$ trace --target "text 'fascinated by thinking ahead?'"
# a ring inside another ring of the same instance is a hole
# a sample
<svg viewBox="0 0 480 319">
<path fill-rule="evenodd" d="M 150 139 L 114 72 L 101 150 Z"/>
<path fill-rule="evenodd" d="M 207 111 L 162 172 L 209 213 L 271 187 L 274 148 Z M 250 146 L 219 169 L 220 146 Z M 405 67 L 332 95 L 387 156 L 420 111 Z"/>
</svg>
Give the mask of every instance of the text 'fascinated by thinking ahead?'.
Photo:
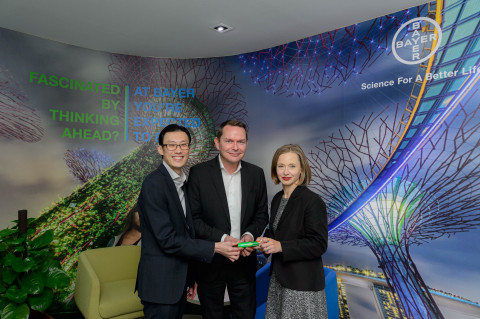
<svg viewBox="0 0 480 319">
<path fill-rule="evenodd" d="M 184 112 L 184 106 L 181 99 L 191 99 L 196 96 L 193 88 L 159 88 L 137 87 L 132 90 L 133 96 L 133 105 L 129 106 L 129 88 L 125 86 L 125 116 L 124 123 L 118 115 L 123 107 L 121 103 L 120 87 L 113 84 L 91 82 L 52 75 L 47 75 L 35 72 L 29 72 L 29 83 L 78 91 L 87 91 L 109 96 L 101 99 L 101 112 L 96 112 L 50 108 L 49 113 L 53 121 L 69 124 L 63 128 L 62 137 L 70 139 L 96 140 L 103 141 L 119 141 L 120 127 L 124 125 L 124 138 L 128 141 L 129 127 L 136 142 L 147 142 L 153 138 L 157 139 L 161 128 L 174 123 L 182 126 L 195 128 L 201 125 L 200 119 L 179 117 L 178 114 Z"/>
</svg>

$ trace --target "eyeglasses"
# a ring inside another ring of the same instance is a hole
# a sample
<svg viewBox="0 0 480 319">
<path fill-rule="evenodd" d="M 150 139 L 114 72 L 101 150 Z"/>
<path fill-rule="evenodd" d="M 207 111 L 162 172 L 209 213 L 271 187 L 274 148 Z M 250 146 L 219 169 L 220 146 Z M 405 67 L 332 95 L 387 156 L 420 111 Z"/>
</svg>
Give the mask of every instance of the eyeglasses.
<svg viewBox="0 0 480 319">
<path fill-rule="evenodd" d="M 190 148 L 190 144 L 186 143 L 182 143 L 184 144 L 165 144 L 161 145 L 164 146 L 170 151 L 174 151 L 178 148 L 176 147 L 180 147 L 181 150 L 188 150 Z"/>
</svg>

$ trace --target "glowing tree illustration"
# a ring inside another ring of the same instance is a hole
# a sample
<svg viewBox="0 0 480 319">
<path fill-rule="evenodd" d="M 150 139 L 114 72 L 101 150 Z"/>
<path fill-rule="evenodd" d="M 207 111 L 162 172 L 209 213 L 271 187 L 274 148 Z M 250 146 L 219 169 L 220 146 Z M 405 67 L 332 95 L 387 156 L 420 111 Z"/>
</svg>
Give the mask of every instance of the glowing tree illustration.
<svg viewBox="0 0 480 319">
<path fill-rule="evenodd" d="M 195 90 L 195 98 L 208 107 L 212 120 L 218 123 L 227 118 L 243 119 L 246 115 L 244 96 L 240 93 L 240 88 L 233 73 L 226 68 L 225 60 L 219 58 L 197 59 L 156 59 L 122 55 L 113 55 L 113 61 L 110 67 L 114 82 L 122 86 L 128 85 L 133 88 L 138 87 L 161 88 L 191 88 Z M 135 100 L 139 100 L 138 96 Z"/>
<path fill-rule="evenodd" d="M 376 256 L 380 267 L 386 276 L 388 285 L 397 295 L 396 303 L 408 318 L 444 318 L 420 274 L 410 254 L 411 245 L 420 245 L 445 235 L 449 236 L 458 232 L 466 232 L 480 225 L 480 218 L 477 212 L 480 201 L 480 153 L 478 147 L 478 137 L 480 133 L 479 108 L 467 110 L 468 101 L 457 109 L 435 134 L 385 186 L 382 190 L 353 217 L 330 233 L 330 239 L 343 244 L 363 246 L 368 246 Z M 350 203 L 362 193 L 373 176 L 372 172 L 378 155 L 387 150 L 396 116 L 382 115 L 365 118 L 319 144 L 310 154 L 314 178 L 312 186 L 328 203 L 329 221 L 333 220 L 347 208 Z"/>
<path fill-rule="evenodd" d="M 9 139 L 18 139 L 27 142 L 38 142 L 43 137 L 44 133 L 40 118 L 36 112 L 28 104 L 28 99 L 19 87 L 19 86 L 8 73 L 8 71 L 0 67 L 0 136 Z"/>
<path fill-rule="evenodd" d="M 104 170 L 109 167 L 114 163 L 110 156 L 101 152 L 93 150 L 89 150 L 82 148 L 78 148 L 80 149 L 67 150 L 64 155 L 64 159 L 67 166 L 71 175 L 73 176 L 82 183 L 86 182 L 90 179 L 100 174 Z"/>
<path fill-rule="evenodd" d="M 196 119 L 196 126 L 192 130 L 192 146 L 190 158 L 187 168 L 210 157 L 215 151 L 213 140 L 215 133 L 215 129 L 223 120 L 230 119 L 243 120 L 246 116 L 245 102 L 243 96 L 232 72 L 227 69 L 224 60 L 215 58 L 182 60 L 174 59 L 155 59 L 121 55 L 113 55 L 110 70 L 113 75 L 113 81 L 121 87 L 130 86 L 129 103 L 131 107 L 128 112 L 127 121 L 130 128 L 134 128 L 140 117 L 145 125 L 135 128 L 145 132 L 132 137 L 139 143 L 144 143 L 149 138 L 155 138 L 162 127 L 161 123 L 144 121 L 153 118 L 173 118 L 180 119 L 178 123 L 183 126 L 185 118 Z M 147 94 L 134 96 L 136 88 L 163 89 L 194 89 L 194 97 L 184 98 L 164 96 L 155 97 L 151 91 Z M 173 111 L 167 108 L 169 102 L 171 106 L 177 103 L 182 103 L 181 111 Z M 120 116 L 125 117 L 125 110 L 120 110 Z"/>
<path fill-rule="evenodd" d="M 304 97 L 310 94 L 319 94 L 332 86 L 344 84 L 351 77 L 361 74 L 364 69 L 372 66 L 381 55 L 391 53 L 390 45 L 394 34 L 403 23 L 426 12 L 426 4 L 414 8 L 375 19 L 370 22 L 358 24 L 306 38 L 268 49 L 241 55 L 239 57 L 243 72 L 249 75 L 254 83 L 259 85 L 267 91 L 276 95 Z"/>
<path fill-rule="evenodd" d="M 35 222 L 40 233 L 53 228 L 57 240 L 54 244 L 57 256 L 61 261 L 62 268 L 71 276 L 71 286 L 65 291 L 60 293 L 58 299 L 65 303 L 72 303 L 76 268 L 79 254 L 84 250 L 103 246 L 123 228 L 128 212 L 137 200 L 140 189 L 145 176 L 157 168 L 162 161 L 156 149 L 156 134 L 163 128 L 158 123 L 154 126 L 145 126 L 141 131 L 152 135 L 149 141 L 139 140 L 137 148 L 93 177 L 88 177 L 96 173 L 92 167 L 106 167 L 108 161 L 95 152 L 88 154 L 77 151 L 68 151 L 64 158 L 72 161 L 70 167 L 87 181 L 69 195 L 48 207 Z M 129 96 L 128 104 L 130 108 L 125 115 L 125 109 L 120 110 L 120 115 L 129 127 L 129 139 L 136 137 L 130 131 L 135 122 L 134 118 L 197 118 L 202 124 L 191 129 L 193 142 L 188 165 L 192 165 L 213 155 L 213 139 L 216 127 L 226 118 L 243 119 L 246 115 L 245 102 L 234 76 L 220 59 L 177 60 L 144 58 L 118 55 L 114 55 L 110 68 L 112 82 L 123 88 L 130 86 L 130 94 L 136 87 L 165 88 L 190 88 L 195 90 L 194 97 L 182 99 L 171 97 Z M 164 110 L 152 111 L 160 103 L 177 103 L 182 103 L 181 113 Z M 137 109 L 135 102 L 149 104 Z M 85 162 L 88 162 L 88 173 L 83 173 Z"/>
</svg>

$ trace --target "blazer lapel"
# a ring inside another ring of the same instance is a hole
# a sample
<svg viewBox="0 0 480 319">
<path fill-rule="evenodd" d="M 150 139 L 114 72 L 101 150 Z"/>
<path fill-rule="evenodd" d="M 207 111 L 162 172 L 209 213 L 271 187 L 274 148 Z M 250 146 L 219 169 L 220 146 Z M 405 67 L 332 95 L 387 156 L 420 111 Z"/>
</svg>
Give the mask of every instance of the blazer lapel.
<svg viewBox="0 0 480 319">
<path fill-rule="evenodd" d="M 225 188 L 223 181 L 222 174 L 219 162 L 219 160 L 218 156 L 212 160 L 212 168 L 211 173 L 213 184 L 216 190 L 217 194 L 222 206 L 227 219 L 229 223 L 231 223 L 230 219 L 230 215 L 228 207 L 228 203 Z"/>
<path fill-rule="evenodd" d="M 286 216 L 288 216 L 290 208 L 292 205 L 292 201 L 294 201 L 295 200 L 291 197 L 290 197 L 283 211 L 279 221 L 277 225 L 277 231 L 279 230 L 281 225 L 286 218 Z M 278 209 L 279 204 L 277 207 L 277 211 Z"/>
<path fill-rule="evenodd" d="M 167 170 L 163 165 L 163 163 L 162 162 L 160 169 L 163 175 L 164 174 L 167 178 L 167 185 L 170 196 L 173 200 L 177 209 L 175 210 L 183 217 L 182 219 L 184 222 L 187 229 L 189 228 L 187 224 L 186 217 L 184 213 L 183 208 L 180 201 L 176 187 L 173 180 Z M 185 200 L 187 204 L 187 199 L 185 196 Z"/>
<path fill-rule="evenodd" d="M 303 186 L 297 186 L 291 195 L 283 211 L 279 221 L 277 225 L 277 231 L 282 223 L 290 213 L 291 207 L 295 205 L 296 197 L 301 193 L 302 189 Z M 280 203 L 280 201 L 278 201 L 277 207 L 277 211 Z M 275 214 L 276 216 L 276 211 Z"/>
<path fill-rule="evenodd" d="M 241 202 L 241 225 L 243 225 L 243 221 L 245 217 L 246 205 L 248 199 L 249 189 L 248 185 L 249 187 L 248 171 L 246 167 L 245 166 L 247 165 L 242 165 L 242 167 L 240 171 L 241 175 L 241 190 L 242 192 L 241 197 L 242 195 Z M 243 231 L 243 226 L 242 228 L 242 233 Z"/>
<path fill-rule="evenodd" d="M 278 201 L 277 199 L 273 201 L 272 202 L 270 209 L 270 224 L 269 228 L 271 233 L 274 234 L 275 232 L 273 228 L 273 224 L 275 220 L 280 202 L 283 195 L 283 190 L 282 192 L 282 196 L 281 194 L 278 198 Z"/>
<path fill-rule="evenodd" d="M 191 237 L 192 238 L 196 237 L 195 236 L 193 224 L 193 220 L 189 203 L 188 196 L 185 185 L 184 184 L 184 189 L 186 208 L 186 226 L 188 230 Z"/>
</svg>

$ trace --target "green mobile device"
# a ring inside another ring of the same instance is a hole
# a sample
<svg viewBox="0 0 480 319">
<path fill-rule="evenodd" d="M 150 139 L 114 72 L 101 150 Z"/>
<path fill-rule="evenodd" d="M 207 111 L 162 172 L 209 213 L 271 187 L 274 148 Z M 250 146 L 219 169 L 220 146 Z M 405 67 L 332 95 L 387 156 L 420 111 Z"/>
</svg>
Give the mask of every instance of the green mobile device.
<svg viewBox="0 0 480 319">
<path fill-rule="evenodd" d="M 251 242 L 242 242 L 238 243 L 238 247 L 240 248 L 244 248 L 251 247 L 259 246 L 259 243 L 255 241 Z"/>
</svg>

